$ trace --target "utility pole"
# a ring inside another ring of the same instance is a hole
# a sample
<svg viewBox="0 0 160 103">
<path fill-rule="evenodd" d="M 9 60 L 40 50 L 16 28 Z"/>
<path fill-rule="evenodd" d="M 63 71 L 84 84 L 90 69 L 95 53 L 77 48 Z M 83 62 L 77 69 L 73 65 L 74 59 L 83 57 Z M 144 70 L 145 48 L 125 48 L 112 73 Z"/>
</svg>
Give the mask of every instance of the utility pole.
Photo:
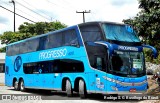
<svg viewBox="0 0 160 103">
<path fill-rule="evenodd" d="M 15 1 L 13 0 L 8 3 L 13 3 L 14 9 L 14 33 L 15 31 Z"/>
<path fill-rule="evenodd" d="M 83 23 L 85 23 L 85 15 L 84 14 L 86 13 L 90 13 L 90 9 L 89 11 L 85 11 L 87 10 L 80 12 L 76 11 L 76 13 L 83 13 L 83 19 Z"/>
</svg>

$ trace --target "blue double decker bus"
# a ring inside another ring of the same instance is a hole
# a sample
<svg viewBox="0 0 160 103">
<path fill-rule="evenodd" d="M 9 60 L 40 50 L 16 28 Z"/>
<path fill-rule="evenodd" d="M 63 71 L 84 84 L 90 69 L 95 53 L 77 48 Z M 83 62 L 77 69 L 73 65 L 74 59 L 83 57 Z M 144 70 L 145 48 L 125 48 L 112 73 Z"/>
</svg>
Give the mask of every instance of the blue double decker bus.
<svg viewBox="0 0 160 103">
<path fill-rule="evenodd" d="M 25 91 L 27 89 L 34 89 L 57 90 L 66 91 L 67 96 L 73 96 L 73 91 L 79 93 L 80 97 L 84 98 L 87 94 L 92 93 L 110 94 L 133 93 L 142 93 L 146 92 L 148 86 L 146 74 L 145 61 L 145 57 L 143 51 L 144 48 L 149 48 L 153 51 L 153 55 L 156 59 L 157 53 L 155 48 L 151 46 L 142 44 L 139 39 L 132 27 L 128 25 L 110 22 L 89 22 L 69 27 L 56 31 L 51 32 L 23 40 L 7 45 L 6 50 L 5 83 L 6 86 L 13 86 L 15 90 Z"/>
</svg>

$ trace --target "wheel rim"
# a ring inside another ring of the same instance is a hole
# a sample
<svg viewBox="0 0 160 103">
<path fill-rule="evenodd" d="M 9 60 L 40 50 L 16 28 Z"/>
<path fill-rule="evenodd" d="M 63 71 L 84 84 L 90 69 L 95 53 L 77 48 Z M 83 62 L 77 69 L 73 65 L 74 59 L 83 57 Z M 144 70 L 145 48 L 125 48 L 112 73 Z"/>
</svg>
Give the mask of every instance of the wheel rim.
<svg viewBox="0 0 160 103">
<path fill-rule="evenodd" d="M 18 88 L 18 83 L 19 82 L 15 81 L 14 86 L 15 90 L 19 89 Z"/>
<path fill-rule="evenodd" d="M 80 80 L 79 83 L 79 94 L 81 98 L 85 98 L 86 94 L 85 89 L 86 91 L 85 86 L 85 84 L 83 80 Z"/>
<path fill-rule="evenodd" d="M 84 94 L 84 84 L 82 80 L 80 82 L 80 87 L 83 89 L 80 89 L 80 93 L 83 94 Z"/>
<path fill-rule="evenodd" d="M 66 83 L 66 92 L 68 96 L 72 96 L 72 91 L 71 84 L 69 80 L 67 80 Z"/>
<path fill-rule="evenodd" d="M 70 87 L 70 83 L 67 79 L 66 87 L 66 91 L 70 93 L 71 88 Z"/>
<path fill-rule="evenodd" d="M 22 80 L 21 83 L 21 90 L 24 90 L 24 84 Z"/>
</svg>

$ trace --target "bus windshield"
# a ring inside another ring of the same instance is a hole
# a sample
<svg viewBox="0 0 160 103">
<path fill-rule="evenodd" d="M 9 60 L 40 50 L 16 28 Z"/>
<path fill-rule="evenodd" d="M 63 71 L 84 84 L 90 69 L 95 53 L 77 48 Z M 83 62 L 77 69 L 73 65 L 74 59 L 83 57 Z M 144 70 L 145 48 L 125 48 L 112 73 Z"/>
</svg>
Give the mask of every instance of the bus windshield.
<svg viewBox="0 0 160 103">
<path fill-rule="evenodd" d="M 140 40 L 133 29 L 129 26 L 128 25 L 124 25 L 112 24 L 105 23 L 105 25 L 104 23 L 102 27 L 104 30 L 104 34 L 105 32 L 106 39 L 113 40 L 115 40 L 127 42 L 140 42 Z"/>
<path fill-rule="evenodd" d="M 113 71 L 113 72 L 122 76 L 127 76 L 131 75 L 129 76 L 133 75 L 137 77 L 137 76 L 141 76 L 145 74 L 144 66 L 143 63 L 144 65 L 144 60 L 143 58 L 144 56 L 142 52 L 126 52 L 118 51 L 114 51 L 114 54 L 112 55 L 111 64 L 112 64 L 111 67 L 112 68 L 111 71 Z"/>
</svg>

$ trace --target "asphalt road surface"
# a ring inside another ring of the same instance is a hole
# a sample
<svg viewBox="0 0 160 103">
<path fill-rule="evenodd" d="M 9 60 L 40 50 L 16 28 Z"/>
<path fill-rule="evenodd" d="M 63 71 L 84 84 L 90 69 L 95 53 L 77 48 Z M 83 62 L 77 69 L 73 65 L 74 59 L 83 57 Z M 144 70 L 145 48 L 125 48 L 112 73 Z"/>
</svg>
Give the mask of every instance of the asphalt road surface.
<svg viewBox="0 0 160 103">
<path fill-rule="evenodd" d="M 0 86 L 0 97 L 1 95 L 0 100 L 1 98 L 0 103 L 16 103 L 14 102 L 19 103 L 53 103 L 51 102 L 56 103 L 87 103 L 85 102 L 90 103 L 115 103 L 113 102 L 117 103 L 121 102 L 126 103 L 148 103 L 146 102 L 150 103 L 150 102 L 154 103 L 154 101 L 148 101 L 150 100 L 145 101 L 139 100 L 108 100 L 109 99 L 105 100 L 104 97 L 104 96 L 97 94 L 93 94 L 87 95 L 89 96 L 85 99 L 81 99 L 78 94 L 74 93 L 74 96 L 72 97 L 67 97 L 65 92 L 58 92 L 54 91 L 50 92 L 41 90 L 27 90 L 27 92 L 15 91 L 13 88 L 13 87 Z M 2 96 L 6 96 L 11 95 L 13 100 L 5 100 L 7 99 L 3 97 L 3 101 L 2 98 Z M 21 98 L 18 98 L 18 96 L 21 96 Z M 27 95 L 27 99 L 22 97 L 26 97 Z M 33 100 L 34 99 L 36 100 Z"/>
</svg>

